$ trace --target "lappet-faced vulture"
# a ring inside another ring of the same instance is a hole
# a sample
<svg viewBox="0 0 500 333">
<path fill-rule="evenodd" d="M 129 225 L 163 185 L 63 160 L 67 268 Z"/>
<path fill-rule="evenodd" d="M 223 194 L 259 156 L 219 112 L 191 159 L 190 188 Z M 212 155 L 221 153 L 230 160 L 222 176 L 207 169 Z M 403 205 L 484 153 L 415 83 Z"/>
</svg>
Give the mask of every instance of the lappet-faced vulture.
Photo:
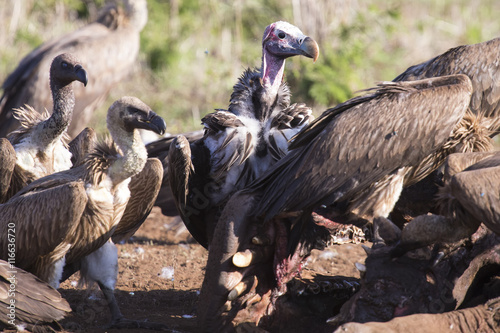
<svg viewBox="0 0 500 333">
<path fill-rule="evenodd" d="M 72 118 L 75 101 L 73 81 L 79 81 L 86 85 L 88 80 L 87 73 L 77 58 L 73 54 L 66 53 L 56 56 L 52 61 L 50 69 L 50 87 L 54 106 L 51 116 L 47 112 L 39 113 L 29 105 L 13 110 L 13 116 L 21 122 L 21 127 L 9 134 L 8 139 L 0 138 L 0 171 L 1 175 L 0 192 L 0 203 L 5 202 L 25 185 L 34 180 L 53 173 L 69 169 L 72 165 L 71 159 L 72 155 L 68 148 L 67 141 L 67 130 Z"/>
<path fill-rule="evenodd" d="M 470 79 L 464 75 L 455 75 L 410 82 L 383 82 L 370 94 L 352 99 L 326 111 L 293 139 L 289 153 L 246 189 L 235 194 L 227 203 L 215 230 L 202 291 L 199 317 L 202 324 L 216 330 L 221 321 L 214 320 L 229 296 L 236 308 L 243 304 L 235 297 L 252 287 L 247 278 L 253 275 L 273 274 L 271 286 L 264 277 L 258 279 L 257 292 L 262 295 L 262 302 L 248 301 L 252 303 L 264 303 L 255 307 L 259 313 L 252 316 L 255 321 L 273 308 L 267 304 L 287 289 L 285 284 L 297 273 L 303 259 L 322 237 L 323 231 L 311 222 L 311 212 L 322 205 L 331 207 L 340 214 L 351 215 L 369 220 L 384 219 L 391 211 L 403 187 L 432 171 L 420 172 L 429 159 L 443 154 L 451 134 L 466 113 L 472 91 Z M 259 246 L 249 244 L 251 236 L 256 234 L 263 224 L 261 218 L 268 224 L 258 243 L 265 239 L 270 246 L 264 247 L 267 254 L 271 253 L 273 264 L 256 264 L 241 270 L 232 264 L 238 251 L 253 246 L 257 254 L 253 256 L 254 261 L 266 256 Z M 288 225 L 275 217 L 280 214 L 299 211 L 299 216 Z"/>
<path fill-rule="evenodd" d="M 132 72 L 139 50 L 139 35 L 147 22 L 147 0 L 124 0 L 124 8 L 109 4 L 101 12 L 97 20 L 77 30 L 50 41 L 45 42 L 22 59 L 17 68 L 7 77 L 2 86 L 4 93 L 0 100 L 0 137 L 4 137 L 20 125 L 12 113 L 12 109 L 28 104 L 41 113 L 44 109 L 51 110 L 52 106 L 49 90 L 49 69 L 52 59 L 59 54 L 68 52 L 79 56 L 83 66 L 93 75 L 86 88 L 75 87 L 76 102 L 75 107 L 75 116 L 68 132 L 71 138 L 75 137 L 86 125 L 91 118 L 94 110 L 103 104 L 111 88 Z"/>
<path fill-rule="evenodd" d="M 107 300 L 111 311 L 113 325 L 123 327 L 131 324 L 137 328 L 137 323 L 124 319 L 115 300 L 113 292 L 117 277 L 117 249 L 110 239 L 121 240 L 131 235 L 145 219 L 151 209 L 159 189 L 163 170 L 160 161 L 154 158 L 148 159 L 147 152 L 137 129 L 146 129 L 162 135 L 166 128 L 165 122 L 144 103 L 135 97 L 123 97 L 112 104 L 108 111 L 107 125 L 114 143 L 109 140 L 95 145 L 82 165 L 38 179 L 25 187 L 0 208 L 1 232 L 6 234 L 9 223 L 16 223 L 16 265 L 34 274 L 55 287 L 64 279 L 80 269 L 83 282 L 97 281 Z M 7 258 L 7 240 L 3 238 L 0 250 L 1 258 Z"/>
<path fill-rule="evenodd" d="M 247 69 L 234 87 L 228 110 L 219 110 L 206 116 L 202 120 L 204 127 L 204 134 L 203 138 L 191 144 L 186 138 L 180 136 L 171 143 L 168 160 L 170 185 L 180 214 L 188 229 L 196 240 L 205 247 L 209 245 L 213 228 L 220 212 L 231 194 L 249 184 L 288 152 L 288 140 L 312 119 L 311 110 L 303 104 L 290 104 L 290 90 L 283 80 L 285 59 L 292 56 L 302 55 L 316 60 L 319 54 L 318 44 L 311 38 L 306 36 L 296 27 L 284 21 L 278 21 L 266 27 L 262 41 L 262 63 L 259 69 Z"/>
<path fill-rule="evenodd" d="M 0 329 L 18 329 L 23 328 L 34 332 L 37 327 L 41 331 L 45 325 L 49 328 L 47 331 L 60 330 L 61 328 L 57 321 L 62 320 L 71 310 L 69 305 L 59 292 L 35 276 L 10 264 L 4 260 L 0 260 L 0 313 L 1 317 Z"/>
</svg>

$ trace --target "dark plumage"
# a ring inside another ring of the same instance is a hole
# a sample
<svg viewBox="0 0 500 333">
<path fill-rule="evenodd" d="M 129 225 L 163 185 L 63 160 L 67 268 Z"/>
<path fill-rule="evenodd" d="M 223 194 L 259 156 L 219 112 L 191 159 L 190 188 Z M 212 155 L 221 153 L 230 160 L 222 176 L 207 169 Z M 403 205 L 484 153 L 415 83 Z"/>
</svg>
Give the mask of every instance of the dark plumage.
<svg viewBox="0 0 500 333">
<path fill-rule="evenodd" d="M 500 235 L 500 175 L 500 152 L 491 152 L 488 153 L 451 154 L 446 163 L 445 182 L 444 186 L 440 188 L 437 200 L 440 210 L 440 214 L 418 216 L 405 226 L 402 231 L 401 242 L 393 252 L 398 255 L 412 249 L 440 242 L 456 242 L 471 236 L 483 222 L 490 230 Z"/>
<path fill-rule="evenodd" d="M 278 294 L 299 269 L 301 261 L 324 235 L 310 219 L 312 211 L 322 205 L 332 208 L 340 215 L 352 215 L 369 220 L 386 217 L 396 202 L 403 187 L 415 181 L 415 173 L 428 158 L 438 153 L 446 144 L 450 134 L 463 117 L 469 104 L 472 88 L 470 80 L 464 74 L 409 82 L 386 82 L 381 84 L 369 94 L 354 98 L 327 111 L 299 133 L 291 143 L 289 153 L 247 188 L 233 195 L 226 205 L 217 224 L 209 254 L 204 282 L 202 287 L 199 319 L 204 326 L 214 322 L 212 317 L 226 301 L 228 294 L 248 273 L 236 270 L 230 260 L 237 251 L 241 251 L 240 244 L 248 247 L 248 240 L 258 227 L 263 225 L 262 220 L 270 222 L 263 227 L 271 230 L 267 236 L 274 247 L 273 268 L 259 270 L 259 284 L 269 282 L 266 272 L 272 272 Z M 277 220 L 272 223 L 271 219 L 284 212 L 293 212 L 302 211 L 291 227 L 285 222 Z M 254 318 L 260 318 L 261 313 Z"/>
<path fill-rule="evenodd" d="M 139 50 L 139 34 L 147 22 L 147 5 L 146 0 L 124 0 L 124 9 L 112 4 L 106 6 L 102 11 L 97 20 L 77 30 L 42 44 L 22 59 L 17 68 L 7 77 L 2 86 L 4 93 L 0 100 L 0 137 L 4 137 L 10 132 L 18 127 L 19 123 L 12 114 L 12 109 L 27 104 L 42 114 L 44 109 L 52 110 L 52 102 L 50 98 L 48 72 L 51 61 L 56 55 L 69 52 L 78 55 L 86 69 L 93 74 L 86 89 L 75 87 L 76 102 L 75 107 L 75 116 L 68 132 L 70 137 L 74 137 L 81 131 L 91 118 L 94 110 L 103 103 L 110 89 L 117 84 L 131 72 Z"/>
<path fill-rule="evenodd" d="M 172 142 L 169 151 L 169 178 L 172 191 L 180 214 L 188 229 L 196 240 L 205 247 L 209 245 L 213 227 L 220 211 L 231 194 L 244 187 L 260 175 L 288 152 L 288 140 L 312 119 L 311 110 L 303 104 L 290 104 L 290 94 L 288 86 L 282 80 L 284 71 L 285 59 L 291 56 L 302 55 L 316 60 L 320 51 L 315 41 L 305 35 L 296 27 L 286 22 L 279 21 L 267 26 L 262 41 L 262 64 L 260 69 L 246 70 L 234 87 L 228 110 L 219 110 L 206 116 L 202 120 L 205 129 L 203 138 L 190 144 L 180 137 Z"/>
<path fill-rule="evenodd" d="M 453 48 L 438 56 L 420 64 L 410 67 L 404 72 L 395 78 L 394 81 L 406 81 L 441 76 L 456 74 L 465 74 L 471 79 L 473 91 L 469 107 L 472 114 L 480 118 L 480 124 L 489 131 L 491 137 L 499 133 L 500 127 L 500 38 L 496 38 L 489 41 L 471 45 L 464 45 Z"/>
<path fill-rule="evenodd" d="M 5 233 L 8 223 L 15 223 L 17 227 L 16 250 L 16 264 L 56 287 L 62 281 L 81 269 L 82 281 L 97 282 L 105 295 L 111 310 L 113 324 L 120 326 L 129 323 L 122 316 L 113 294 L 117 276 L 117 249 L 110 240 L 111 236 L 117 241 L 127 238 L 137 230 L 149 213 L 158 192 L 162 174 L 162 166 L 158 159 L 148 159 L 147 152 L 137 129 L 146 129 L 162 135 L 166 127 L 165 122 L 144 103 L 135 97 L 124 97 L 112 104 L 108 111 L 107 125 L 113 139 L 95 145 L 80 166 L 38 179 L 25 187 L 0 208 L 1 231 Z M 0 258 L 7 258 L 7 243 L 5 238 L 0 247 Z"/>
<path fill-rule="evenodd" d="M 41 331 L 43 326 L 50 326 L 56 329 L 62 328 L 55 322 L 63 319 L 71 310 L 70 306 L 64 298 L 57 291 L 35 276 L 10 264 L 4 260 L 0 260 L 0 313 L 2 325 L 0 323 L 0 328 L 17 329 L 22 327 L 31 331 L 37 328 Z M 8 307 L 13 307 L 13 311 Z M 11 304 L 12 299 L 15 303 Z"/>
<path fill-rule="evenodd" d="M 0 203 L 6 201 L 29 182 L 52 173 L 68 169 L 72 166 L 71 155 L 66 144 L 67 138 L 67 130 L 72 118 L 75 100 L 72 82 L 79 81 L 86 85 L 88 80 L 86 72 L 77 58 L 71 54 L 66 53 L 56 56 L 52 61 L 50 69 L 50 87 L 54 107 L 52 115 L 38 113 L 30 105 L 14 110 L 14 117 L 21 122 L 21 127 L 9 134 L 9 142 L 3 141 L 3 146 L 0 150 L 2 157 L 0 161 L 3 179 L 0 197 Z M 12 148 L 15 152 L 15 166 L 7 166 L 9 159 L 7 155 L 12 156 Z"/>
</svg>

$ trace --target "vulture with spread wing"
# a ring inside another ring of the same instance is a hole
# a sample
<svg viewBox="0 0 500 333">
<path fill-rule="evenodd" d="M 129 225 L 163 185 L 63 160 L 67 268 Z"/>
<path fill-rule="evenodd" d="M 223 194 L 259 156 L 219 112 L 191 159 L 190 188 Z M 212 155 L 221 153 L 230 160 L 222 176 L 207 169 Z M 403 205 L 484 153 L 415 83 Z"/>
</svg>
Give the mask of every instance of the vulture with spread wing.
<svg viewBox="0 0 500 333">
<path fill-rule="evenodd" d="M 468 111 L 461 123 L 455 130 L 454 139 L 449 142 L 455 148 L 450 152 L 472 152 L 491 151 L 493 147 L 491 138 L 500 132 L 500 38 L 496 38 L 489 41 L 471 45 L 464 45 L 453 48 L 442 54 L 420 64 L 410 67 L 394 79 L 394 81 L 404 81 L 456 74 L 465 74 L 471 79 L 473 91 Z M 429 212 L 438 213 L 439 209 L 435 200 L 438 190 L 438 185 L 443 186 L 442 174 L 439 170 L 429 175 L 425 180 L 403 190 L 401 197 L 391 214 L 391 219 L 401 226 L 412 218 Z"/>
<path fill-rule="evenodd" d="M 31 181 L 53 173 L 69 169 L 72 165 L 71 159 L 72 155 L 66 143 L 67 135 L 67 130 L 72 118 L 75 101 L 74 91 L 72 81 L 79 81 L 86 85 L 88 81 L 87 74 L 80 61 L 72 54 L 65 53 L 55 57 L 52 61 L 50 69 L 50 85 L 54 107 L 50 117 L 47 112 L 39 113 L 29 105 L 13 110 L 13 116 L 21 122 L 21 127 L 9 134 L 8 139 L 0 138 L 0 203 L 7 201 L 14 194 Z"/>
<path fill-rule="evenodd" d="M 135 97 L 124 97 L 112 104 L 108 111 L 107 124 L 114 143 L 109 140 L 95 145 L 82 164 L 67 170 L 38 179 L 25 187 L 0 207 L 1 232 L 6 235 L 9 223 L 16 224 L 16 265 L 32 273 L 56 288 L 64 280 L 80 269 L 83 282 L 97 282 L 104 294 L 110 307 L 113 325 L 120 327 L 137 327 L 138 323 L 129 321 L 123 318 L 113 293 L 117 277 L 117 249 L 111 240 L 120 241 L 134 233 L 149 213 L 158 192 L 163 170 L 160 161 L 155 158 L 148 159 L 147 152 L 137 129 L 146 129 L 162 135 L 166 128 L 165 122 L 144 103 Z M 4 239 L 0 244 L 0 258 L 6 259 L 8 255 L 8 242 Z"/>
<path fill-rule="evenodd" d="M 172 192 L 179 212 L 188 229 L 196 240 L 205 247 L 209 246 L 214 225 L 225 203 L 234 192 L 244 187 L 260 175 L 288 152 L 288 140 L 312 119 L 311 110 L 303 104 L 290 104 L 290 90 L 283 80 L 285 59 L 292 56 L 302 55 L 316 60 L 319 54 L 319 48 L 314 40 L 306 36 L 296 27 L 284 21 L 278 21 L 268 26 L 265 30 L 262 41 L 262 63 L 259 69 L 247 69 L 234 87 L 228 110 L 219 110 L 206 116 L 202 120 L 204 127 L 204 137 L 192 143 L 180 136 L 172 141 L 169 151 L 168 162 L 168 175 Z"/>
<path fill-rule="evenodd" d="M 124 8 L 111 4 L 107 5 L 101 12 L 97 20 L 77 30 L 45 43 L 41 45 L 23 58 L 16 69 L 7 77 L 2 86 L 4 95 L 0 98 L 0 137 L 5 137 L 10 132 L 19 126 L 19 122 L 13 115 L 13 109 L 28 104 L 42 114 L 44 109 L 52 110 L 52 102 L 49 91 L 49 69 L 52 59 L 59 54 L 68 52 L 78 55 L 84 67 L 93 74 L 92 78 L 85 89 L 81 87 L 75 87 L 76 102 L 74 111 L 75 115 L 68 132 L 71 138 L 75 137 L 84 127 L 92 117 L 93 111 L 103 103 L 110 90 L 132 71 L 139 51 L 139 35 L 147 22 L 147 0 L 124 0 Z"/>
<path fill-rule="evenodd" d="M 213 330 L 218 329 L 218 320 L 212 321 L 225 302 L 231 290 L 237 290 L 235 296 L 248 289 L 239 285 L 247 280 L 244 276 L 274 274 L 272 286 L 260 277 L 257 288 L 263 287 L 262 292 L 267 295 L 262 301 L 269 302 L 286 290 L 286 284 L 298 271 L 302 261 L 313 246 L 317 246 L 324 234 L 311 220 L 311 214 L 316 207 L 327 206 L 341 214 L 350 215 L 371 221 L 386 218 L 399 197 L 402 187 L 417 181 L 433 170 L 426 168 L 428 160 L 446 153 L 451 134 L 464 116 L 470 101 L 472 87 L 470 79 L 464 75 L 455 75 L 410 82 L 383 82 L 370 94 L 354 98 L 326 111 L 293 139 L 289 153 L 246 189 L 233 195 L 225 207 L 215 231 L 202 290 L 199 317 L 202 325 L 208 325 Z M 252 270 L 252 266 L 242 270 L 233 266 L 235 254 L 243 248 L 253 246 L 247 243 L 254 226 L 263 224 L 262 220 L 266 223 L 264 239 L 274 245 L 272 268 Z M 278 214 L 300 212 L 290 225 L 277 218 Z M 258 307 L 260 313 L 252 319 L 259 318 L 270 310 L 265 306 Z M 276 288 L 275 296 L 267 294 L 266 288 Z"/>
</svg>

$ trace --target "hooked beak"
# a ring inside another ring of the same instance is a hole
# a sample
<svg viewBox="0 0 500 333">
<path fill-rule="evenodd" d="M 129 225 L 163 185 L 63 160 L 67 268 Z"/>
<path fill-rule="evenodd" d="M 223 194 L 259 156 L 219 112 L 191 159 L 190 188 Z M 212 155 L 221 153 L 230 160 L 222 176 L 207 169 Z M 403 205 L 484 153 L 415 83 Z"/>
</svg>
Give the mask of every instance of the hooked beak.
<svg viewBox="0 0 500 333">
<path fill-rule="evenodd" d="M 76 65 L 75 67 L 75 71 L 77 78 L 77 80 L 81 82 L 86 86 L 88 82 L 88 77 L 87 73 L 84 68 L 80 65 Z"/>
<path fill-rule="evenodd" d="M 316 61 L 319 56 L 319 47 L 316 41 L 310 37 L 306 37 L 302 42 L 300 45 L 299 50 L 301 50 L 303 55 L 307 57 L 312 58 L 315 63 Z"/>
<path fill-rule="evenodd" d="M 162 117 L 158 116 L 155 112 L 151 111 L 150 111 L 148 115 L 148 117 L 146 121 L 148 129 L 160 135 L 164 134 L 166 130 L 166 124 Z"/>
</svg>

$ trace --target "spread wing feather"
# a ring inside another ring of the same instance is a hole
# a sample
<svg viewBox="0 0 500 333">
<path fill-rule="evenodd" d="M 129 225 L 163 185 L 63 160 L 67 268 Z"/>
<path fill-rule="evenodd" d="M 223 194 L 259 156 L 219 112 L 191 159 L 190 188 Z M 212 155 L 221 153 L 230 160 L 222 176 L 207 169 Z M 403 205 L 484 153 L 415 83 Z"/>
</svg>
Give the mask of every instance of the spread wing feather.
<svg viewBox="0 0 500 333">
<path fill-rule="evenodd" d="M 253 185 L 249 189 L 265 189 L 258 208 L 254 211 L 258 215 L 264 214 L 268 219 L 281 211 L 296 210 L 330 204 L 340 199 L 345 200 L 402 167 L 413 166 L 440 147 L 445 142 L 456 124 L 464 114 L 470 99 L 471 89 L 470 80 L 463 75 L 396 84 L 387 82 L 380 85 L 375 93 L 349 101 L 327 111 L 307 128 L 298 134 L 293 144 L 291 152 Z"/>
</svg>

